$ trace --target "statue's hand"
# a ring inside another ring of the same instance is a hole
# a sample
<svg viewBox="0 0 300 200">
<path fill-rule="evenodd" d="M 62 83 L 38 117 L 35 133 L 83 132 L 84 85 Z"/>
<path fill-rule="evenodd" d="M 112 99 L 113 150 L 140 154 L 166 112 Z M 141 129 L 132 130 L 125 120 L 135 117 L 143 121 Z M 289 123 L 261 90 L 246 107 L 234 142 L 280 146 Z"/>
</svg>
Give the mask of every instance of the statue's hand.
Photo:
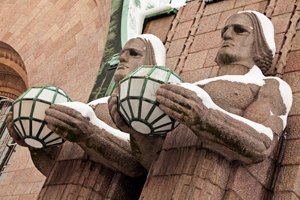
<svg viewBox="0 0 300 200">
<path fill-rule="evenodd" d="M 89 122 L 89 118 L 86 118 L 82 116 L 82 114 L 75 110 L 65 106 L 52 104 L 45 112 L 46 114 L 45 121 L 47 122 L 47 126 L 48 128 L 64 138 L 65 139 L 71 142 L 78 142 L 83 141 L 89 137 L 94 133 L 94 126 Z"/>
<path fill-rule="evenodd" d="M 108 102 L 109 112 L 114 122 L 119 129 L 124 132 L 131 134 L 139 134 L 139 133 L 135 131 L 135 130 L 128 126 L 126 122 L 123 119 L 119 113 L 117 107 L 118 107 L 117 102 L 118 104 L 118 99 L 117 94 L 113 93 L 109 99 L 108 98 Z"/>
<path fill-rule="evenodd" d="M 18 135 L 14 129 L 13 127 L 12 120 L 12 112 L 9 112 L 7 115 L 6 122 L 7 128 L 9 132 L 9 133 L 15 142 L 21 146 L 28 147 L 29 147 Z"/>
<path fill-rule="evenodd" d="M 172 118 L 186 125 L 191 128 L 195 126 L 199 126 L 202 120 L 202 116 L 205 116 L 208 111 L 207 107 L 203 104 L 202 99 L 199 98 L 195 92 L 179 86 L 171 84 L 162 84 L 160 88 L 157 91 L 157 100 L 160 104 L 159 103 L 159 108 Z M 202 90 L 201 88 L 198 89 Z"/>
</svg>

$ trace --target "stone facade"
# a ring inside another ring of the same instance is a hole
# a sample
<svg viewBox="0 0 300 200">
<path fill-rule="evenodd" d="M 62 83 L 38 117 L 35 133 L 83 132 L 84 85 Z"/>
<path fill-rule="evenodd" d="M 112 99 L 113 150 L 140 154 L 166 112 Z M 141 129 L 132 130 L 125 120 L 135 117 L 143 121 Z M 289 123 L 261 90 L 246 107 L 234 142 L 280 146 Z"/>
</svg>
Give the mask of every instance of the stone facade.
<svg viewBox="0 0 300 200">
<path fill-rule="evenodd" d="M 196 139 L 191 143 L 184 140 L 184 134 L 188 135 L 192 132 L 188 130 L 181 130 L 182 134 L 179 141 L 185 141 L 177 144 L 165 144 L 158 159 L 154 164 L 151 169 L 140 199 L 200 199 L 300 199 L 299 183 L 300 173 L 299 143 L 300 139 L 298 132 L 300 125 L 300 94 L 299 86 L 300 66 L 299 62 L 300 46 L 300 2 L 295 0 L 250 0 L 225 0 L 217 3 L 205 5 L 202 1 L 195 0 L 187 3 L 185 7 L 180 9 L 173 21 L 171 29 L 158 35 L 167 35 L 165 45 L 167 53 L 166 66 L 172 69 L 183 78 L 185 82 L 193 82 L 216 76 L 218 71 L 217 65 L 214 61 L 221 40 L 220 31 L 229 16 L 243 10 L 255 10 L 265 14 L 273 23 L 275 28 L 276 54 L 273 64 L 272 73 L 286 81 L 292 87 L 294 102 L 288 120 L 288 129 L 286 137 L 282 137 L 275 151 L 262 163 L 255 165 L 245 165 L 238 162 L 229 162 L 222 157 L 202 147 L 200 142 Z M 28 73 L 29 86 L 51 84 L 61 87 L 73 100 L 86 102 L 94 82 L 104 48 L 108 26 L 111 1 L 95 0 L 35 0 L 31 1 L 21 0 L 6 0 L 0 10 L 0 38 L 17 50 L 23 59 Z M 0 199 L 35 199 L 45 179 L 34 167 L 26 148 L 19 147 L 8 173 L 0 187 Z M 156 30 L 148 27 L 149 33 L 156 34 Z M 154 27 L 156 22 L 151 22 Z"/>
</svg>

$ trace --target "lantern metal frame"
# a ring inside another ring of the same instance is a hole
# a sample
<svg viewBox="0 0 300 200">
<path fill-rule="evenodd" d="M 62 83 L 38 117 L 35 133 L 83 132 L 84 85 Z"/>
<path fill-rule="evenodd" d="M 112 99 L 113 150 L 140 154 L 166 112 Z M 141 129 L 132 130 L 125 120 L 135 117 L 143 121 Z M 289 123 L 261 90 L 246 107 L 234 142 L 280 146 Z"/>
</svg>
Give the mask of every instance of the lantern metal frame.
<svg viewBox="0 0 300 200">
<path fill-rule="evenodd" d="M 140 67 L 135 70 L 130 74 L 120 81 L 119 87 L 118 110 L 120 114 L 129 126 L 133 128 L 132 123 L 135 122 L 141 122 L 150 128 L 150 133 L 145 135 L 156 135 L 165 136 L 167 132 L 172 130 L 179 125 L 179 122 L 170 117 L 161 111 L 162 114 L 154 120 L 150 122 L 148 121 L 151 116 L 156 108 L 158 108 L 159 103 L 155 100 L 144 97 L 145 89 L 149 81 L 152 81 L 161 84 L 165 83 L 169 83 L 170 76 L 175 76 L 181 84 L 183 81 L 177 74 L 170 69 L 166 67 L 162 66 L 153 66 L 145 65 Z M 144 79 L 144 83 L 141 87 L 141 91 L 139 96 L 130 96 L 130 91 L 132 79 Z M 161 80 L 151 77 L 152 73 L 157 69 L 159 69 L 168 72 L 164 80 Z M 144 118 L 140 116 L 142 116 L 142 108 L 143 102 L 147 102 L 153 105 Z M 135 117 L 133 109 L 130 100 L 139 100 L 139 105 L 137 117 Z M 159 126 L 153 127 L 157 122 L 166 116 L 170 118 L 170 122 Z M 121 95 L 122 91 L 121 84 L 128 81 L 126 97 L 121 99 Z M 143 68 L 151 68 L 147 74 L 148 75 L 134 75 Z M 125 107 L 121 104 L 127 100 L 128 109 L 124 108 Z M 135 130 L 142 134 L 146 134 L 137 130 Z M 162 129 L 167 126 L 171 128 Z M 129 110 L 130 114 L 127 113 Z"/>
<path fill-rule="evenodd" d="M 61 95 L 67 99 L 67 103 L 72 101 L 66 94 L 63 90 L 55 86 L 51 85 L 47 85 L 45 86 L 34 86 L 29 89 L 21 95 L 14 101 L 12 105 L 13 117 L 12 123 L 15 130 L 21 139 L 26 143 L 26 139 L 32 139 L 41 143 L 43 147 L 35 147 L 38 148 L 43 148 L 47 147 L 56 146 L 65 142 L 64 138 L 58 137 L 54 139 L 53 139 L 46 142 L 44 141 L 49 137 L 54 134 L 58 135 L 52 131 L 47 134 L 42 138 L 39 138 L 43 130 L 43 129 L 46 125 L 47 124 L 45 120 L 43 120 L 33 117 L 34 111 L 35 111 L 37 102 L 40 102 L 44 104 L 48 104 L 49 106 L 54 103 L 56 99 L 58 94 Z M 32 104 L 29 116 L 21 116 L 22 106 L 24 101 L 32 101 Z M 43 100 L 44 99 L 39 99 L 39 96 L 45 89 L 54 92 L 54 94 L 51 101 Z M 38 127 L 38 131 L 34 136 L 33 133 L 33 121 L 41 123 L 41 125 L 39 129 Z M 26 98 L 25 96 L 31 91 L 35 88 L 40 89 L 35 95 L 35 97 Z M 28 120 L 29 122 L 29 133 L 26 133 L 25 130 L 22 120 Z M 50 144 L 58 140 L 62 140 L 61 141 L 55 144 Z M 19 106 L 17 110 L 18 113 L 13 113 L 16 112 L 15 107 L 15 106 Z M 19 128 L 16 124 L 17 120 L 20 124 Z M 15 114 L 18 117 L 14 118 Z"/>
</svg>

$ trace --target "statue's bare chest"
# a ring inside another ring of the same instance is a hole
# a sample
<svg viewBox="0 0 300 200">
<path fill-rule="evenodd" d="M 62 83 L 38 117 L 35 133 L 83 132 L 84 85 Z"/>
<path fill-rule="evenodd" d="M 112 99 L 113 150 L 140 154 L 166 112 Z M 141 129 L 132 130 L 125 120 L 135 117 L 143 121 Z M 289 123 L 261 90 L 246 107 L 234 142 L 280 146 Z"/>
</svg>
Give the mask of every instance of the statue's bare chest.
<svg viewBox="0 0 300 200">
<path fill-rule="evenodd" d="M 258 92 L 260 88 L 258 85 L 252 84 L 247 84 L 222 80 L 217 80 L 219 81 L 214 81 L 206 84 L 203 88 L 210 96 L 215 104 L 216 104 L 222 108 L 227 111 L 235 114 L 242 115 L 244 111 L 255 99 Z"/>
</svg>

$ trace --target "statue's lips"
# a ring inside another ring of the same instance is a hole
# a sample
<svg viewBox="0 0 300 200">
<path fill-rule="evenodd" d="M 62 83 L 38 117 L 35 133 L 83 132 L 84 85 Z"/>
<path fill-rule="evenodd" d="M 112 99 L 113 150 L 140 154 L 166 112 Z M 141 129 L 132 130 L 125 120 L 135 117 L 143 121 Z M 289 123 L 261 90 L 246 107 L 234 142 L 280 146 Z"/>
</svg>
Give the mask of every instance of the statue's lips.
<svg viewBox="0 0 300 200">
<path fill-rule="evenodd" d="M 128 69 L 130 67 L 127 67 L 127 66 L 123 64 L 119 64 L 118 69 Z"/>
<path fill-rule="evenodd" d="M 229 42 L 224 42 L 221 47 L 223 48 L 224 47 L 231 47 L 235 45 Z"/>
</svg>

